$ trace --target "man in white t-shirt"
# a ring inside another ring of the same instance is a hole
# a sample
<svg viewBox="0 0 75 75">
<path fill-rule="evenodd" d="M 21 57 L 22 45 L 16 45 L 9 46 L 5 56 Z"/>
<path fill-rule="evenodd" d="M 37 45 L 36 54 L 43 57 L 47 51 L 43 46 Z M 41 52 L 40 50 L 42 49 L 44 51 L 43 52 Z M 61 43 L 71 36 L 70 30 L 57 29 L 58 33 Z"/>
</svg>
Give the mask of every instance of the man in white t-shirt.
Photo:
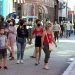
<svg viewBox="0 0 75 75">
<path fill-rule="evenodd" d="M 71 29 L 70 30 L 71 25 L 72 24 L 68 21 L 66 25 L 66 37 L 70 37 Z"/>
<path fill-rule="evenodd" d="M 53 24 L 53 29 L 55 41 L 58 40 L 58 36 L 60 28 L 60 26 L 56 21 L 54 25 Z"/>
</svg>

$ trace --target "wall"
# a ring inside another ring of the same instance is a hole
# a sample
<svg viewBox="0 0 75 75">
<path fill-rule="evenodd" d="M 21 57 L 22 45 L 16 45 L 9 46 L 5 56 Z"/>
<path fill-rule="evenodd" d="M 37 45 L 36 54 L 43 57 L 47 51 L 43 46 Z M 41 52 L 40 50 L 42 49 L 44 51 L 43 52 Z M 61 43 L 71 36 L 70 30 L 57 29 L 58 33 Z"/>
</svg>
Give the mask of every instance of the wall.
<svg viewBox="0 0 75 75">
<path fill-rule="evenodd" d="M 13 0 L 2 0 L 2 4 L 3 2 L 2 7 L 2 15 L 5 17 L 10 13 L 14 12 L 13 11 Z"/>
</svg>

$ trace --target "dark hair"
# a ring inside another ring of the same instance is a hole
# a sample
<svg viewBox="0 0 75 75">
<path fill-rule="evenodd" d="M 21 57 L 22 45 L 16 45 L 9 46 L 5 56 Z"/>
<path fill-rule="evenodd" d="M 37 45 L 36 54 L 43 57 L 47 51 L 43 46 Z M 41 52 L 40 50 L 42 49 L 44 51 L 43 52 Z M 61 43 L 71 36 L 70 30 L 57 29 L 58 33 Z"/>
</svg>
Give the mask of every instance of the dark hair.
<svg viewBox="0 0 75 75">
<path fill-rule="evenodd" d="M 36 19 L 35 23 L 37 24 L 40 20 L 41 21 L 40 19 Z"/>
<path fill-rule="evenodd" d="M 4 19 L 4 18 L 1 14 L 0 16 L 0 19 L 3 23 Z"/>
<path fill-rule="evenodd" d="M 10 23 L 11 21 L 12 20 L 7 20 L 7 23 Z"/>
<path fill-rule="evenodd" d="M 11 19 L 10 22 L 13 22 L 13 26 L 15 26 L 15 20 L 13 19 Z"/>
<path fill-rule="evenodd" d="M 19 21 L 19 25 L 23 25 L 25 22 L 25 20 L 24 19 L 20 19 Z"/>
</svg>

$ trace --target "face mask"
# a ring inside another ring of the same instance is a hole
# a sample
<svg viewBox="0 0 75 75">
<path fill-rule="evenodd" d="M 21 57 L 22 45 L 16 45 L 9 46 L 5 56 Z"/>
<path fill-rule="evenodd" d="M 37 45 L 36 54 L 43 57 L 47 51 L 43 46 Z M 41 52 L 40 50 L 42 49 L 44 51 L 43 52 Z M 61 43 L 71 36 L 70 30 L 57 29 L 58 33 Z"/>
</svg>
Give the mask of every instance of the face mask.
<svg viewBox="0 0 75 75">
<path fill-rule="evenodd" d="M 37 24 L 38 27 L 42 25 L 41 24 Z"/>
<path fill-rule="evenodd" d="M 13 26 L 13 24 L 14 23 L 10 22 L 10 26 Z"/>
</svg>

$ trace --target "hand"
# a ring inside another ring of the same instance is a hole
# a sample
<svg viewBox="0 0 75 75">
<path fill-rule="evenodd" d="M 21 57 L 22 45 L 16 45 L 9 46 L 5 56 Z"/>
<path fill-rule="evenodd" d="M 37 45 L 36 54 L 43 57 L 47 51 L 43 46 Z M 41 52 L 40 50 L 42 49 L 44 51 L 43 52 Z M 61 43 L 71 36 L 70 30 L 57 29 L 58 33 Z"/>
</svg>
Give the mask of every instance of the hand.
<svg viewBox="0 0 75 75">
<path fill-rule="evenodd" d="M 57 48 L 57 44 L 55 44 L 56 49 Z"/>
</svg>

